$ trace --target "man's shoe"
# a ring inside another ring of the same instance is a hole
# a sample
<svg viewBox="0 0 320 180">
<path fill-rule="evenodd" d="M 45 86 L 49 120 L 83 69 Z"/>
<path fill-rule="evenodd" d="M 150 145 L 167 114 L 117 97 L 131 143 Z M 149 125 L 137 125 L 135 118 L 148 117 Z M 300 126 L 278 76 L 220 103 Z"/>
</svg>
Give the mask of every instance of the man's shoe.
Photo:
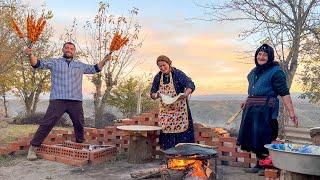
<svg viewBox="0 0 320 180">
<path fill-rule="evenodd" d="M 36 147 L 35 147 L 31 145 L 30 145 L 28 153 L 27 158 L 29 161 L 33 161 L 37 159 L 38 158 L 35 152 Z"/>
</svg>

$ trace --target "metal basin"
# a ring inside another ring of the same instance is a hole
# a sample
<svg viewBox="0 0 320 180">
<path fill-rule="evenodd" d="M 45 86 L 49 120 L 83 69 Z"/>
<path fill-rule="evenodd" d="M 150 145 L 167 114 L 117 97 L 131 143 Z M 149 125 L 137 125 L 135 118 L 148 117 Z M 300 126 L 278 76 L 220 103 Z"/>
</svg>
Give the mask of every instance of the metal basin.
<svg viewBox="0 0 320 180">
<path fill-rule="evenodd" d="M 268 144 L 264 146 L 268 149 L 270 154 L 272 158 L 273 165 L 278 168 L 281 169 L 293 172 L 310 175 L 320 176 L 320 155 L 318 154 L 306 153 L 295 152 L 278 149 L 277 149 L 275 144 Z M 318 146 L 312 146 L 315 147 L 320 147 Z"/>
</svg>

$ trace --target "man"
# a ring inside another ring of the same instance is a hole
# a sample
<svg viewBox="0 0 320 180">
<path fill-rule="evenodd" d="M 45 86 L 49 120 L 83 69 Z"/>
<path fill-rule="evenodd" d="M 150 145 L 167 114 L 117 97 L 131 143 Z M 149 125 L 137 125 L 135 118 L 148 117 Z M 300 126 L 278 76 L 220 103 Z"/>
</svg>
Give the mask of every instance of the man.
<svg viewBox="0 0 320 180">
<path fill-rule="evenodd" d="M 29 57 L 30 63 L 33 68 L 42 69 L 49 69 L 51 72 L 51 89 L 49 105 L 44 118 L 39 123 L 39 127 L 30 143 L 30 146 L 27 158 L 29 160 L 36 160 L 37 156 L 35 152 L 35 148 L 40 146 L 57 122 L 65 112 L 69 115 L 73 123 L 76 140 L 76 142 L 81 143 L 84 141 L 84 119 L 82 103 L 82 82 L 83 74 L 92 74 L 100 72 L 107 61 L 111 59 L 111 56 L 107 56 L 101 61 L 98 64 L 92 65 L 85 64 L 77 60 L 73 59 L 76 50 L 75 45 L 71 42 L 66 42 L 62 47 L 63 57 L 59 58 L 54 58 L 44 61 L 39 59 L 32 54 L 32 48 L 26 48 L 25 52 Z"/>
</svg>

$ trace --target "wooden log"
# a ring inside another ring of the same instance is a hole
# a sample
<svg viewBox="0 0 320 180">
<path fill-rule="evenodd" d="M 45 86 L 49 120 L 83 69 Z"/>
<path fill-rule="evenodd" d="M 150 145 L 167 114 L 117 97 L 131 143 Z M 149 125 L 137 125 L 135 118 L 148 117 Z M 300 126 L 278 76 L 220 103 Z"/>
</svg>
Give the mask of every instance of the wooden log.
<svg viewBox="0 0 320 180">
<path fill-rule="evenodd" d="M 177 170 L 167 169 L 162 171 L 161 172 L 161 180 L 179 180 L 183 179 L 183 178 L 185 174 L 184 170 Z"/>
<path fill-rule="evenodd" d="M 145 169 L 130 173 L 130 175 L 132 178 L 139 179 L 156 178 L 161 176 L 160 172 L 164 170 L 168 168 L 164 166 L 163 166 L 164 167 L 155 168 Z"/>
<path fill-rule="evenodd" d="M 151 161 L 153 157 L 152 156 L 152 144 L 150 140 L 146 137 L 139 134 L 133 134 L 131 135 L 130 136 L 129 150 L 128 155 L 128 162 L 131 163 L 135 164 L 139 164 Z"/>
</svg>

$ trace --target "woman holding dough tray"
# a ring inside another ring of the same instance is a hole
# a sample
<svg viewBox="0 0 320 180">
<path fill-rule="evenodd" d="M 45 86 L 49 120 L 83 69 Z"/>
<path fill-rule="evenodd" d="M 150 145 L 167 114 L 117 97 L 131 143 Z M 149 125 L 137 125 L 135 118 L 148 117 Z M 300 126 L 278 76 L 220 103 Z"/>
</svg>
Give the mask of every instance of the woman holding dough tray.
<svg viewBox="0 0 320 180">
<path fill-rule="evenodd" d="M 153 83 L 151 89 L 151 98 L 156 99 L 160 98 L 160 95 L 163 96 L 175 97 L 179 95 L 181 96 L 177 100 L 171 104 L 166 104 L 161 100 L 160 104 L 159 119 L 159 123 L 162 127 L 162 131 L 160 133 L 159 141 L 162 149 L 167 149 L 173 147 L 179 143 L 194 143 L 194 134 L 193 123 L 188 103 L 188 98 L 191 93 L 195 90 L 195 86 L 191 79 L 185 73 L 178 69 L 172 67 L 172 61 L 166 56 L 162 55 L 157 58 L 157 64 L 160 70 L 160 71 L 154 78 Z"/>
</svg>

